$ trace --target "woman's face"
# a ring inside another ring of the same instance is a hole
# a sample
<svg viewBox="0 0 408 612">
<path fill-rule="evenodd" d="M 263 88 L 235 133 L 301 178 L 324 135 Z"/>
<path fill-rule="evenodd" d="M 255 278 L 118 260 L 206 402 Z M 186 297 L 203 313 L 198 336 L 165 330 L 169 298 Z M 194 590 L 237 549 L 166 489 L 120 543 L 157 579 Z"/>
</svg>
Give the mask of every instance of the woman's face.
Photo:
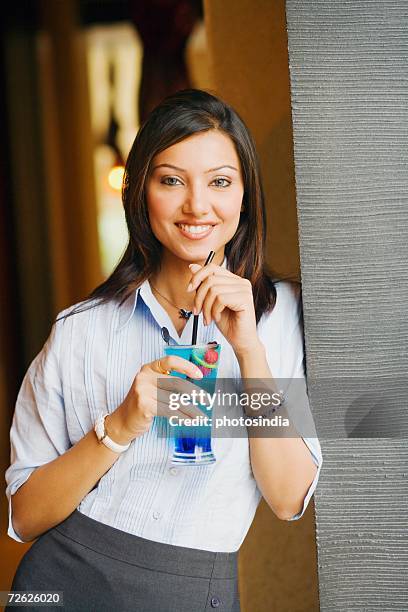
<svg viewBox="0 0 408 612">
<path fill-rule="evenodd" d="M 151 170 L 146 183 L 146 194 L 149 219 L 153 233 L 163 246 L 167 255 L 171 254 L 189 263 L 205 260 L 212 249 L 218 256 L 218 261 L 222 261 L 225 244 L 229 242 L 236 232 L 239 222 L 244 189 L 239 158 L 231 139 L 220 131 L 212 130 L 191 136 L 173 145 L 156 155 L 152 161 Z"/>
</svg>

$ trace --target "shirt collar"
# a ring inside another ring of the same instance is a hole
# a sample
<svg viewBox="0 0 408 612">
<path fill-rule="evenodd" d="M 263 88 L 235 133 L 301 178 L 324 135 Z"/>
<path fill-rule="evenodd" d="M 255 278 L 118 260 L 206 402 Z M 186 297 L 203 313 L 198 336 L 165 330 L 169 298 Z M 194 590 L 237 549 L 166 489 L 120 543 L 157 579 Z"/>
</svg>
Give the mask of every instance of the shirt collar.
<svg viewBox="0 0 408 612">
<path fill-rule="evenodd" d="M 119 319 L 117 327 L 117 332 L 121 331 L 129 322 L 133 316 L 136 308 L 139 291 L 142 295 L 151 294 L 151 290 L 150 285 L 147 278 L 139 287 L 132 292 L 120 307 L 119 312 Z M 227 259 L 225 255 L 223 261 L 221 265 L 222 268 L 228 269 L 227 264 Z"/>
</svg>

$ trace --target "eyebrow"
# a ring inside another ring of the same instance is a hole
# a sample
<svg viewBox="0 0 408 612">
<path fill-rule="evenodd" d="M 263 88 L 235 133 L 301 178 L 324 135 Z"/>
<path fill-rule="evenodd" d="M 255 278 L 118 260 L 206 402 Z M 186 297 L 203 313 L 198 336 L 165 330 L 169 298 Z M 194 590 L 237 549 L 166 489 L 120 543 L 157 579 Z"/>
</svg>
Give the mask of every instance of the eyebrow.
<svg viewBox="0 0 408 612">
<path fill-rule="evenodd" d="M 153 171 L 161 167 L 167 167 L 171 168 L 180 172 L 187 172 L 187 171 L 171 164 L 162 163 L 164 164 L 160 164 L 153 167 Z M 238 169 L 232 166 L 227 164 L 228 165 L 223 165 L 218 167 L 209 169 L 204 173 L 208 173 L 219 170 L 223 168 L 229 168 L 237 172 L 238 172 Z"/>
</svg>

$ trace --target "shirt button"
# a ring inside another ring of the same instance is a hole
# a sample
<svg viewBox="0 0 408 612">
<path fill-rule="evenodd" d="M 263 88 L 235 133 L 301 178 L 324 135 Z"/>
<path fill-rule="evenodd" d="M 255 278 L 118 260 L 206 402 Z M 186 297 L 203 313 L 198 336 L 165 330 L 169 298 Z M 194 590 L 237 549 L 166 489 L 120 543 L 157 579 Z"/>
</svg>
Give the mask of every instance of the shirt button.
<svg viewBox="0 0 408 612">
<path fill-rule="evenodd" d="M 219 607 L 221 602 L 219 598 L 217 597 L 213 597 L 211 600 L 211 605 L 214 609 L 215 608 Z"/>
<path fill-rule="evenodd" d="M 161 518 L 161 513 L 158 511 L 154 511 L 152 515 L 153 517 L 153 519 L 157 520 Z"/>
<path fill-rule="evenodd" d="M 170 474 L 174 476 L 178 474 L 178 470 L 177 467 L 171 467 L 169 470 Z"/>
</svg>

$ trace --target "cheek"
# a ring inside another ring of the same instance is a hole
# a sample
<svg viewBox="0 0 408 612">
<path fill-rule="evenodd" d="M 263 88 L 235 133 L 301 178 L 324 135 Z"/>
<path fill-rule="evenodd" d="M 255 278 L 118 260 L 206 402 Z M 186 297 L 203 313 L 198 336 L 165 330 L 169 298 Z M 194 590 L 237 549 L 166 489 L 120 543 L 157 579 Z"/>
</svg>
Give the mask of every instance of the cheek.
<svg viewBox="0 0 408 612">
<path fill-rule="evenodd" d="M 153 226 L 172 217 L 174 205 L 172 203 L 170 198 L 161 193 L 148 193 L 146 198 L 147 202 L 147 207 L 150 221 Z"/>
<path fill-rule="evenodd" d="M 226 221 L 231 223 L 235 223 L 239 222 L 241 208 L 243 195 L 238 194 L 234 194 L 234 195 L 223 203 L 223 211 L 224 217 Z"/>
<path fill-rule="evenodd" d="M 224 201 L 223 212 L 223 216 L 226 230 L 228 235 L 225 235 L 224 238 L 229 241 L 235 234 L 238 228 L 241 216 L 241 209 L 243 197 L 244 192 L 240 190 L 234 194 L 233 197 L 229 198 L 228 201 Z"/>
</svg>

